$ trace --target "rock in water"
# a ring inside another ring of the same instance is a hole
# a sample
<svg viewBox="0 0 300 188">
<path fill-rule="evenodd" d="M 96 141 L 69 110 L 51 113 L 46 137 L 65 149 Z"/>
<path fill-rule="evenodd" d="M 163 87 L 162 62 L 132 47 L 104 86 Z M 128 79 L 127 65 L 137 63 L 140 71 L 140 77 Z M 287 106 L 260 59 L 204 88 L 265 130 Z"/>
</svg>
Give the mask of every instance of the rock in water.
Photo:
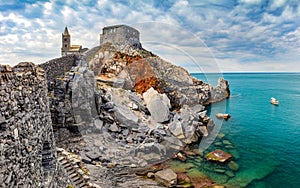
<svg viewBox="0 0 300 188">
<path fill-rule="evenodd" d="M 217 113 L 215 116 L 219 119 L 221 119 L 228 120 L 231 116 L 228 114 Z"/>
<path fill-rule="evenodd" d="M 166 169 L 155 173 L 155 180 L 160 183 L 167 187 L 172 187 L 176 185 L 177 183 L 177 174 L 173 172 L 174 171 L 170 169 Z"/>
<path fill-rule="evenodd" d="M 166 95 L 164 94 L 160 94 L 155 90 L 152 87 L 146 91 L 143 95 L 144 100 L 153 120 L 158 123 L 162 123 L 168 121 L 169 119 L 169 108 L 171 107 L 170 102 L 170 101 Z"/>
<path fill-rule="evenodd" d="M 218 149 L 216 150 L 215 150 L 207 154 L 206 157 L 207 160 L 210 161 L 220 162 L 223 163 L 231 159 L 232 157 L 232 155 L 226 152 L 219 149 Z"/>
<path fill-rule="evenodd" d="M 236 171 L 238 171 L 239 167 L 239 165 L 233 161 L 230 161 L 228 164 L 228 166 L 231 170 Z"/>
</svg>

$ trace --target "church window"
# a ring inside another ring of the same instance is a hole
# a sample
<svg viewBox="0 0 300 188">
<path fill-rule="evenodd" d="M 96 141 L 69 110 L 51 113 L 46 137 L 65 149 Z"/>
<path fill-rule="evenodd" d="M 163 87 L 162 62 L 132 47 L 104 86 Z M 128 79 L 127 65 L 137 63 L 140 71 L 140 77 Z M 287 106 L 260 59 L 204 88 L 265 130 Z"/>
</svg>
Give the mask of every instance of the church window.
<svg viewBox="0 0 300 188">
<path fill-rule="evenodd" d="M 66 44 L 63 46 L 67 47 L 69 45 Z"/>
<path fill-rule="evenodd" d="M 65 43 L 67 40 L 67 38 L 64 38 Z"/>
</svg>

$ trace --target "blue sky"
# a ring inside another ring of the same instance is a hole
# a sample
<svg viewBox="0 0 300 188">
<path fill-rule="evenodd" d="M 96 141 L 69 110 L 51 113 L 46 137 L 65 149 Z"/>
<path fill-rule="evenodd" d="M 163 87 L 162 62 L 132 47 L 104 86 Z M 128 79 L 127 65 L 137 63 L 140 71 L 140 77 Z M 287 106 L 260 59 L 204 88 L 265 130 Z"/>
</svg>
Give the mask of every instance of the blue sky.
<svg viewBox="0 0 300 188">
<path fill-rule="evenodd" d="M 300 71 L 300 1 L 296 0 L 184 0 L 177 1 L 173 0 L 162 1 L 158 0 L 141 1 L 137 0 L 126 1 L 122 0 L 109 1 L 105 0 L 44 0 L 40 1 L 30 0 L 0 0 L 0 63 L 14 65 L 21 61 L 31 61 L 35 63 L 41 63 L 53 58 L 60 56 L 61 36 L 65 26 L 68 26 L 72 39 L 72 44 L 80 44 L 89 48 L 99 45 L 99 35 L 104 26 L 119 24 L 127 24 L 140 30 L 143 47 L 178 65 L 182 66 L 193 72 L 243 72 L 266 71 Z"/>
</svg>

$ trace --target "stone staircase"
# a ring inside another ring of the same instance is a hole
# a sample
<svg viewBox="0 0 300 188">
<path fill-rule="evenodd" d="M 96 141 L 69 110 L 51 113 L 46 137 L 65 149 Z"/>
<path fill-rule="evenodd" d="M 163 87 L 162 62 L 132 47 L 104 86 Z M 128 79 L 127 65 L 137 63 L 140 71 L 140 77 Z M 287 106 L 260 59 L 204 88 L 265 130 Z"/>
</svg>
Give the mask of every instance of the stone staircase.
<svg viewBox="0 0 300 188">
<path fill-rule="evenodd" d="M 89 183 L 90 178 L 87 174 L 87 171 L 85 170 L 84 169 L 80 158 L 77 156 L 68 152 L 61 148 L 57 148 L 57 154 L 58 156 L 57 161 L 61 168 L 63 168 L 70 181 L 70 185 L 71 185 L 75 188 L 101 188 L 101 187 L 97 185 L 90 182 Z"/>
</svg>

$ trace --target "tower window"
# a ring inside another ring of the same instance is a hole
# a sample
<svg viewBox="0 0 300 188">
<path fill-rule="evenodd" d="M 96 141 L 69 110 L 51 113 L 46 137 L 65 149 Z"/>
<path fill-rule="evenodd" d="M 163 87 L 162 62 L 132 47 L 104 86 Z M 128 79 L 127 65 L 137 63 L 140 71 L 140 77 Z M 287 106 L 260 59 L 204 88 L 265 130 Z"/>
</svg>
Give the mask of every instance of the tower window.
<svg viewBox="0 0 300 188">
<path fill-rule="evenodd" d="M 67 47 L 69 45 L 65 44 L 64 47 Z"/>
<path fill-rule="evenodd" d="M 67 40 L 67 38 L 64 38 L 65 43 Z"/>
</svg>

